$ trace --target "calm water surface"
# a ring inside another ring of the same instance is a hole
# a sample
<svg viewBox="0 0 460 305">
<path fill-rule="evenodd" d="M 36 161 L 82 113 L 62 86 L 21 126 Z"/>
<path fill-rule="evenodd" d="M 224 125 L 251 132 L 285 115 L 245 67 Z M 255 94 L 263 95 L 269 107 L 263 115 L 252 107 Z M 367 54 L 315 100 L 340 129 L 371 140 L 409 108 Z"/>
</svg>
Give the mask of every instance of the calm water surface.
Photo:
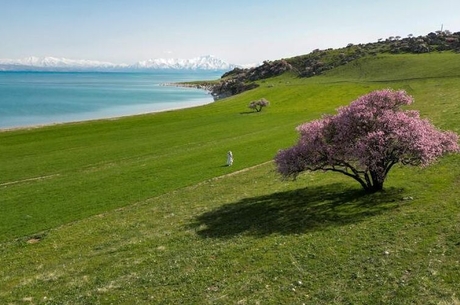
<svg viewBox="0 0 460 305">
<path fill-rule="evenodd" d="M 213 101 L 212 96 L 203 90 L 165 86 L 161 84 L 183 81 L 218 79 L 223 72 L 172 72 L 150 73 L 73 73 L 35 72 L 0 72 L 0 129 L 79 121 L 114 117 L 202 105 Z"/>
</svg>

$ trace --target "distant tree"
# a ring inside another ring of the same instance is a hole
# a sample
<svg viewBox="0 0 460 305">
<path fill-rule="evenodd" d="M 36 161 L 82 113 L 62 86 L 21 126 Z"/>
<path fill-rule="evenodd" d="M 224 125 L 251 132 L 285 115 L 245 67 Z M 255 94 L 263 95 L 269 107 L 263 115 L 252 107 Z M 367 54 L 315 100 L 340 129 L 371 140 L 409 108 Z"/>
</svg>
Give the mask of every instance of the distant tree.
<svg viewBox="0 0 460 305">
<path fill-rule="evenodd" d="M 254 110 L 258 112 L 260 112 L 261 111 L 263 107 L 265 107 L 269 105 L 269 101 L 264 98 L 260 98 L 262 99 L 250 102 L 249 106 L 248 106 L 249 108 Z"/>
<path fill-rule="evenodd" d="M 368 192 L 373 193 L 383 189 L 383 185 L 388 173 L 395 164 L 400 163 L 404 165 L 421 166 L 428 165 L 444 154 L 449 153 L 459 152 L 458 135 L 449 131 L 443 132 L 435 128 L 428 120 L 420 118 L 419 113 L 413 110 L 401 110 L 400 106 L 412 104 L 413 99 L 404 91 L 395 91 L 387 89 L 372 92 L 359 98 L 346 107 L 338 108 L 338 114 L 325 116 L 321 119 L 300 125 L 297 129 L 300 134 L 300 138 L 297 144 L 290 148 L 280 151 L 275 158 L 278 172 L 287 177 L 296 177 L 300 172 L 317 170 L 339 172 L 356 180 Z"/>
</svg>

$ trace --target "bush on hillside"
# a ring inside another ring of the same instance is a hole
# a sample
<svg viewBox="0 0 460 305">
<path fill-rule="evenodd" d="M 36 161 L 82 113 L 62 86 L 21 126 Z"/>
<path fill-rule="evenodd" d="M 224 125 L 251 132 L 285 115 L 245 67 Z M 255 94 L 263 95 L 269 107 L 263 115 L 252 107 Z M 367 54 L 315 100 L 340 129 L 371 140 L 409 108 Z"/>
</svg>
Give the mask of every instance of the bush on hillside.
<svg viewBox="0 0 460 305">
<path fill-rule="evenodd" d="M 248 107 L 251 109 L 257 111 L 255 112 L 260 112 L 263 108 L 269 105 L 269 101 L 264 98 L 262 98 L 262 99 L 254 101 L 251 101 Z"/>
</svg>

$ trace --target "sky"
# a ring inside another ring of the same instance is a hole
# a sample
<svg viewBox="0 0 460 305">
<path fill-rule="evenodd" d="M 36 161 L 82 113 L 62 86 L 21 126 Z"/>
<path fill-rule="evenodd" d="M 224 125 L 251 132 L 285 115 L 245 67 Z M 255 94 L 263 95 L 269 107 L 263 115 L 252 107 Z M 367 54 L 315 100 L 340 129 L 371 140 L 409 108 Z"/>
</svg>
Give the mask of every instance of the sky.
<svg viewBox="0 0 460 305">
<path fill-rule="evenodd" d="M 350 43 L 356 44 L 372 42 L 392 36 L 423 35 L 442 29 L 460 33 L 460 0 L 435 0 L 282 0 L 58 0 L 0 0 L 0 59 L 17 59 L 33 56 L 43 57 L 48 56 L 76 59 L 83 59 L 132 64 L 139 61 L 157 58 L 182 58 L 186 59 L 207 55 L 213 55 L 230 63 L 243 65 L 260 63 L 265 60 L 273 60 L 306 54 L 315 49 L 340 48 Z"/>
</svg>

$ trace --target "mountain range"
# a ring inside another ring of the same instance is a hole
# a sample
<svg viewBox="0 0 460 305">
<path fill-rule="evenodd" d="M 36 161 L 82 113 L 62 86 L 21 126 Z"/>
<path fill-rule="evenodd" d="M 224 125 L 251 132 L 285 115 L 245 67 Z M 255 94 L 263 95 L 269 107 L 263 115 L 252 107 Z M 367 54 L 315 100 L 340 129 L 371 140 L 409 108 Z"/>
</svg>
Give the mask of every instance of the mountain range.
<svg viewBox="0 0 460 305">
<path fill-rule="evenodd" d="M 0 59 L 0 71 L 64 71 L 68 72 L 73 71 L 120 72 L 127 71 L 131 72 L 140 71 L 169 70 L 190 70 L 197 71 L 204 70 L 227 71 L 239 66 L 234 64 L 230 64 L 218 58 L 210 55 L 187 59 L 162 59 L 164 58 L 151 59 L 144 61 L 140 61 L 130 65 L 126 64 L 116 64 L 108 62 L 104 62 L 91 60 L 79 60 L 51 57 L 36 57 L 34 56 L 21 59 Z"/>
</svg>

